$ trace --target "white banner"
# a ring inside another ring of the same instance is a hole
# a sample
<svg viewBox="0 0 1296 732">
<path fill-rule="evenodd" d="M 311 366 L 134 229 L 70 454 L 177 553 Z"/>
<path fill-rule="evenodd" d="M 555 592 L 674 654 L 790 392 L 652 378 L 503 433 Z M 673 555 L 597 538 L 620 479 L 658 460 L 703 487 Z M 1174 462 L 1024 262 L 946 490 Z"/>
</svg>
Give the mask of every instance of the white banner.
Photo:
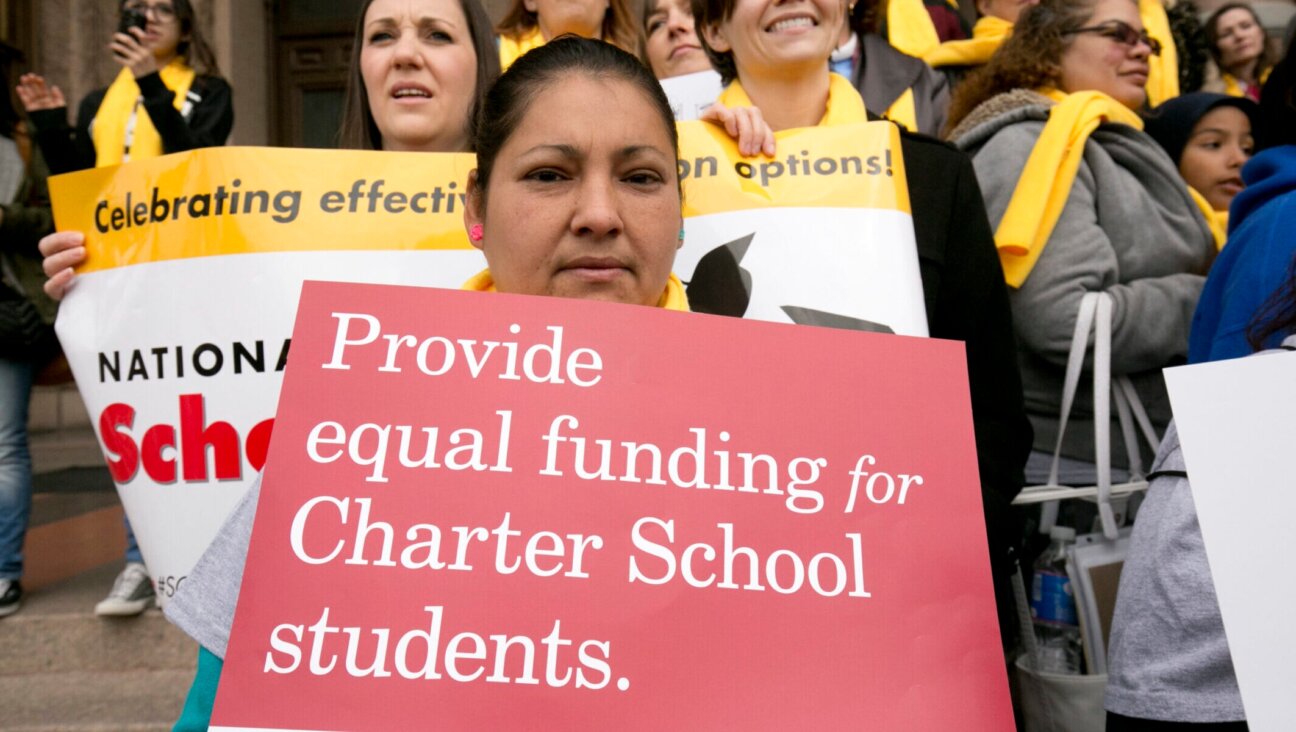
<svg viewBox="0 0 1296 732">
<path fill-rule="evenodd" d="M 264 463 L 302 281 L 315 279 L 457 288 L 486 264 L 463 236 L 461 186 L 473 161 L 472 156 L 225 148 L 199 151 L 53 179 L 58 228 L 86 232 L 89 261 L 60 309 L 56 327 L 162 604 L 169 600 Z"/>
<path fill-rule="evenodd" d="M 1296 604 L 1296 580 L 1284 564 L 1296 551 L 1292 522 L 1296 512 L 1296 483 L 1291 466 L 1291 451 L 1296 439 L 1296 351 L 1167 369 L 1165 374 L 1202 533 L 1249 728 L 1254 732 L 1279 732 L 1290 730 L 1296 717 L 1296 668 L 1290 660 L 1296 645 L 1296 625 L 1291 622 L 1291 610 Z"/>
<path fill-rule="evenodd" d="M 687 284 L 691 306 L 697 311 L 766 320 L 919 336 L 928 336 L 924 298 L 898 134 L 893 124 L 881 122 L 815 128 L 779 133 L 775 157 L 742 158 L 732 140 L 714 124 L 681 122 L 681 156 L 679 167 L 684 189 L 685 237 L 676 262 L 676 272 Z"/>
</svg>

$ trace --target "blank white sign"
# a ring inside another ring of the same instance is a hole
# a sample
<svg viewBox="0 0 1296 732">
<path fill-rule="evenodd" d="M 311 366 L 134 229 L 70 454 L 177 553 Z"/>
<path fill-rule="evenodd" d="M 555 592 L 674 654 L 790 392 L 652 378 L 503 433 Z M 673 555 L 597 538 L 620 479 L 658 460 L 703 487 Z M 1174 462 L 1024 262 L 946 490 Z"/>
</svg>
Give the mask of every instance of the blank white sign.
<svg viewBox="0 0 1296 732">
<path fill-rule="evenodd" d="M 1168 369 L 1165 373 L 1205 545 L 1250 729 L 1254 732 L 1287 732 L 1296 723 L 1296 572 L 1292 561 L 1296 552 L 1296 352 L 1280 352 L 1254 357 Z"/>
</svg>

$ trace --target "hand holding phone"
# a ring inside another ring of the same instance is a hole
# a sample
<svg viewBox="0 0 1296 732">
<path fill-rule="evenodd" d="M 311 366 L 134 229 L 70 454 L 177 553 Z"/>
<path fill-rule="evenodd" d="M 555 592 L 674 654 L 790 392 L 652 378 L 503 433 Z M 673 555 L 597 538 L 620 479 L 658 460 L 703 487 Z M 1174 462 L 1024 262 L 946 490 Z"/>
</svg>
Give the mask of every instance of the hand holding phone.
<svg viewBox="0 0 1296 732">
<path fill-rule="evenodd" d="M 151 50 L 144 45 L 144 33 L 148 23 L 146 13 L 134 8 L 125 8 L 121 14 L 117 31 L 109 48 L 119 63 L 130 68 L 136 79 L 158 69 Z"/>
<path fill-rule="evenodd" d="M 136 8 L 127 8 L 122 11 L 119 21 L 117 32 L 132 36 L 130 28 L 138 28 L 142 31 L 146 29 L 147 23 L 147 15 Z"/>
</svg>

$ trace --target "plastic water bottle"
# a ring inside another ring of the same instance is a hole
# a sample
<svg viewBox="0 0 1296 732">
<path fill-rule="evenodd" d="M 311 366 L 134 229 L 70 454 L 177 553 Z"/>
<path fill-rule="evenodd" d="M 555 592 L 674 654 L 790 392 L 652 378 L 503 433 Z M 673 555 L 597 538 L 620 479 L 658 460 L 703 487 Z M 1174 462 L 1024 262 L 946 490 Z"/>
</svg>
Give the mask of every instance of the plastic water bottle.
<svg viewBox="0 0 1296 732">
<path fill-rule="evenodd" d="M 1064 674 L 1077 674 L 1081 673 L 1082 657 L 1081 636 L 1071 582 L 1066 570 L 1066 548 L 1075 539 L 1075 529 L 1055 525 L 1050 532 L 1051 543 L 1048 548 L 1035 562 L 1030 604 L 1035 633 L 1038 643 L 1038 668 L 1042 671 Z"/>
</svg>

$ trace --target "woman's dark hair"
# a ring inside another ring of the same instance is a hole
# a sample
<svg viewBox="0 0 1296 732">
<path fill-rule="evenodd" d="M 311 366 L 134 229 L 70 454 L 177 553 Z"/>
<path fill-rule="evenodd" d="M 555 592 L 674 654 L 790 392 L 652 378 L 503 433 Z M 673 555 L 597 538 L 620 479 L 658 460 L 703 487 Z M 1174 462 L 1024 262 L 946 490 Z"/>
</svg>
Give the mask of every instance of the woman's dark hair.
<svg viewBox="0 0 1296 732">
<path fill-rule="evenodd" d="M 1285 283 L 1277 289 L 1253 317 L 1247 329 L 1247 341 L 1254 351 L 1276 346 L 1285 336 L 1296 332 L 1296 259 L 1292 260 Z"/>
<path fill-rule="evenodd" d="M 641 0 L 640 5 L 642 10 L 640 22 L 640 42 L 637 54 L 640 58 L 641 62 L 647 66 L 651 71 L 652 65 L 648 53 L 647 43 L 649 32 L 648 26 L 651 18 L 657 11 L 658 0 Z"/>
<path fill-rule="evenodd" d="M 1286 57 L 1274 68 L 1262 90 L 1257 123 L 1255 131 L 1255 138 L 1258 150 L 1281 145 L 1296 144 L 1296 55 L 1289 51 Z"/>
<path fill-rule="evenodd" d="M 360 58 L 365 40 L 364 33 L 365 17 L 374 0 L 364 0 L 357 17 L 347 80 L 339 139 L 339 148 L 377 150 L 382 148 L 382 138 L 373 116 L 361 71 Z M 471 138 L 487 90 L 500 74 L 499 57 L 489 18 L 478 0 L 457 0 L 467 22 L 467 30 L 477 58 L 474 96 L 464 128 Z"/>
<path fill-rule="evenodd" d="M 672 152 L 678 158 L 678 137 L 673 112 L 659 82 L 635 56 L 611 44 L 572 35 L 563 35 L 523 55 L 500 77 L 487 93 L 474 137 L 474 147 L 477 155 L 476 186 L 483 208 L 496 156 L 515 131 L 531 105 L 549 86 L 570 75 L 583 74 L 601 79 L 612 79 L 627 82 L 639 89 L 654 108 L 672 143 Z"/>
<path fill-rule="evenodd" d="M 651 61 L 648 56 L 647 41 L 649 33 L 648 25 L 651 17 L 656 12 L 657 0 L 643 0 L 640 2 L 641 10 L 640 25 L 642 41 L 637 54 L 643 64 L 647 66 L 651 69 Z"/>
<path fill-rule="evenodd" d="M 632 54 L 639 55 L 643 44 L 643 33 L 641 28 L 636 25 L 630 0 L 608 0 L 608 8 L 605 13 L 602 25 L 602 39 Z M 530 31 L 538 26 L 538 15 L 525 7 L 524 0 L 513 0 L 508 12 L 495 29 L 497 34 L 518 37 Z"/>
<path fill-rule="evenodd" d="M 723 22 L 731 16 L 737 4 L 737 0 L 691 0 L 691 7 L 695 23 L 695 29 L 700 43 L 711 64 L 721 76 L 723 83 L 728 84 L 737 78 L 737 69 L 732 52 L 720 52 L 711 47 L 706 38 L 706 29 Z"/>
<path fill-rule="evenodd" d="M 13 94 L 14 65 L 20 64 L 25 60 L 24 55 L 20 50 L 0 40 L 0 79 L 8 85 L 8 90 L 0 95 L 0 136 L 13 139 L 16 128 L 23 118 L 19 111 L 19 106 L 14 103 Z"/>
<path fill-rule="evenodd" d="M 852 30 L 860 37 L 870 34 L 881 34 L 886 7 L 886 2 L 882 0 L 859 0 L 852 5 L 849 12 L 849 23 Z"/>
<path fill-rule="evenodd" d="M 177 53 L 199 75 L 220 76 L 219 68 L 215 55 L 206 41 L 190 0 L 171 0 L 175 13 L 175 17 L 180 26 L 181 40 L 177 47 Z M 121 7 L 125 6 L 127 0 L 123 0 Z"/>
<path fill-rule="evenodd" d="M 1039 4 L 1023 12 L 1010 35 L 986 64 L 973 72 L 958 86 L 950 107 L 947 129 L 953 129 L 976 107 L 996 95 L 1017 89 L 1035 89 L 1056 85 L 1061 75 L 1061 59 L 1074 40 L 1072 32 L 1085 26 L 1096 10 L 1097 0 L 1043 0 Z"/>
<path fill-rule="evenodd" d="M 1210 54 L 1198 7 L 1192 0 L 1181 0 L 1170 7 L 1166 8 L 1167 15 L 1178 58 L 1180 93 L 1188 93 L 1200 90 L 1205 80 L 1205 70 Z"/>
<path fill-rule="evenodd" d="M 1262 75 L 1275 64 L 1269 49 L 1267 34 L 1264 34 L 1263 25 L 1254 9 L 1249 3 L 1232 2 L 1224 5 L 1215 10 L 1205 22 L 1205 33 L 1209 52 L 1222 73 L 1226 71 L 1220 63 L 1221 59 L 1218 47 L 1218 42 L 1220 37 L 1218 28 L 1220 20 L 1224 14 L 1232 10 L 1241 9 L 1250 14 L 1256 25 L 1260 27 L 1265 39 L 1262 45 L 1262 51 L 1255 63 L 1253 75 L 1258 82 Z"/>
</svg>

